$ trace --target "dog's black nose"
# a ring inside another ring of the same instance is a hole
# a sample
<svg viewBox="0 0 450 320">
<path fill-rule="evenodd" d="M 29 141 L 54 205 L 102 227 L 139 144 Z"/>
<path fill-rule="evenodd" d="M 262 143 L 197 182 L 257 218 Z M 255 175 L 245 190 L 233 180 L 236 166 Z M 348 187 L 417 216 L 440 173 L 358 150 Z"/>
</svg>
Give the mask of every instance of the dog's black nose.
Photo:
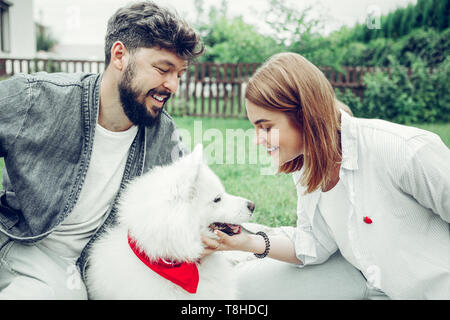
<svg viewBox="0 0 450 320">
<path fill-rule="evenodd" d="M 255 204 L 252 202 L 248 202 L 247 206 L 249 210 L 253 213 L 253 212 L 255 208 Z"/>
</svg>

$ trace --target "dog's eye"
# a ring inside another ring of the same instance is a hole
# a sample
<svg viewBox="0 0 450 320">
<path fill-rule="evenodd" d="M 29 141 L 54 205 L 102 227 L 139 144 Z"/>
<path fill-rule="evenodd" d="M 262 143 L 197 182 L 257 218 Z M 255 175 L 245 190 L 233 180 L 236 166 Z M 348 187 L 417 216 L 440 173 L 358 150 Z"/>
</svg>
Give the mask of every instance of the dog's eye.
<svg viewBox="0 0 450 320">
<path fill-rule="evenodd" d="M 220 201 L 221 201 L 221 197 L 219 196 L 218 196 L 214 199 L 214 203 L 216 203 Z"/>
</svg>

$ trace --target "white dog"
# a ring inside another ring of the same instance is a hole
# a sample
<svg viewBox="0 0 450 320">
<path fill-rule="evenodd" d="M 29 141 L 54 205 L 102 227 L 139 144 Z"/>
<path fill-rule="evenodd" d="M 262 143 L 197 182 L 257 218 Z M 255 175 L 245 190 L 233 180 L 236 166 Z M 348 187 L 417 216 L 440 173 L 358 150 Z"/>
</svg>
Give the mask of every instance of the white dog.
<svg viewBox="0 0 450 320">
<path fill-rule="evenodd" d="M 199 144 L 192 153 L 165 167 L 158 167 L 131 182 L 124 191 L 119 202 L 118 223 L 109 229 L 94 243 L 90 253 L 86 282 L 90 298 L 95 299 L 235 299 L 235 294 L 232 267 L 222 254 L 214 253 L 199 260 L 204 250 L 201 235 L 214 236 L 211 228 L 225 228 L 227 232 L 240 232 L 240 224 L 248 221 L 254 209 L 254 204 L 246 199 L 227 194 L 219 179 L 203 161 L 202 148 Z"/>
</svg>

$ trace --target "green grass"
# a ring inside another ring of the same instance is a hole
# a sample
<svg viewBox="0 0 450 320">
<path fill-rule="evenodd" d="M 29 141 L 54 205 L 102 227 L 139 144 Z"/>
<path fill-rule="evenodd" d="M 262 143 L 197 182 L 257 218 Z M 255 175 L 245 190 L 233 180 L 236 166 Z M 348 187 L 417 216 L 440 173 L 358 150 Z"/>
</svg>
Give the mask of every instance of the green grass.
<svg viewBox="0 0 450 320">
<path fill-rule="evenodd" d="M 450 123 L 446 123 L 448 124 L 423 124 L 413 125 L 413 126 L 433 132 L 439 135 L 445 144 L 450 148 Z"/>
<path fill-rule="evenodd" d="M 246 151 L 245 164 L 237 164 L 237 148 L 236 143 L 229 139 L 225 139 L 227 130 L 245 130 L 253 128 L 247 119 L 235 119 L 176 117 L 175 121 L 180 129 L 186 145 L 191 148 L 198 143 L 203 143 L 205 150 L 205 156 L 212 170 L 219 176 L 228 192 L 237 195 L 250 199 L 256 203 L 256 209 L 252 221 L 271 226 L 295 225 L 296 217 L 296 207 L 297 199 L 295 187 L 291 176 L 283 174 L 277 175 L 261 175 L 261 169 L 267 168 L 268 158 L 265 151 L 258 155 L 258 163 L 249 163 L 249 154 L 254 146 L 250 138 L 245 141 Z M 450 123 L 446 124 L 423 124 L 414 126 L 431 131 L 439 135 L 447 146 L 450 147 Z M 223 153 L 224 163 L 227 153 L 233 150 L 235 155 L 233 164 L 226 164 L 214 163 L 214 159 L 222 158 L 217 154 Z M 220 148 L 215 148 L 216 144 L 220 139 L 221 132 L 223 140 L 227 143 Z M 209 140 L 205 133 L 208 129 L 217 129 Z M 197 136 L 195 136 L 194 121 L 201 121 L 197 123 Z M 0 158 L 0 170 L 4 165 L 4 161 Z M 198 127 L 201 122 L 201 133 Z M 191 142 L 186 138 L 191 136 Z"/>
</svg>

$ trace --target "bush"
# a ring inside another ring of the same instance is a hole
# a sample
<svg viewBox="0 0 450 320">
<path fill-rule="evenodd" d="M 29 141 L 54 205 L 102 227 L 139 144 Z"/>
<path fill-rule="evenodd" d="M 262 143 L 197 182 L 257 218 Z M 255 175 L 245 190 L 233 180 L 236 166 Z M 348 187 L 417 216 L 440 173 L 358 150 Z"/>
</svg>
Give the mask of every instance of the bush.
<svg viewBox="0 0 450 320">
<path fill-rule="evenodd" d="M 363 105 L 363 104 L 360 98 L 352 92 L 352 90 L 347 88 L 345 91 L 337 90 L 335 90 L 336 96 L 336 98 L 348 106 L 356 117 L 368 117 L 364 114 Z"/>
<path fill-rule="evenodd" d="M 408 123 L 417 122 L 419 110 L 417 106 L 412 99 L 413 88 L 408 76 L 407 69 L 399 64 L 391 56 L 390 58 L 393 62 L 391 65 L 391 76 L 384 72 L 377 72 L 373 74 L 369 74 L 365 75 L 364 80 L 366 87 L 364 94 L 364 110 L 368 118 L 380 118 L 394 121 L 400 123 Z"/>
<path fill-rule="evenodd" d="M 432 85 L 432 89 L 435 95 L 436 101 L 436 121 L 450 122 L 450 81 L 449 83 L 450 75 L 450 57 L 448 56 L 433 73 L 431 76 Z"/>
<path fill-rule="evenodd" d="M 450 121 L 450 99 L 448 95 L 450 91 L 448 79 L 450 75 L 450 58 L 447 58 L 430 76 L 430 70 L 422 59 L 411 56 L 407 57 L 412 61 L 411 68 L 411 77 L 408 76 L 408 69 L 400 64 L 394 57 L 389 56 L 390 66 L 390 76 L 385 72 L 368 73 L 364 77 L 365 88 L 362 104 L 357 103 L 351 91 L 337 97 L 351 107 L 356 116 L 370 118 L 380 118 L 403 124 L 420 123 L 429 123 Z"/>
</svg>

